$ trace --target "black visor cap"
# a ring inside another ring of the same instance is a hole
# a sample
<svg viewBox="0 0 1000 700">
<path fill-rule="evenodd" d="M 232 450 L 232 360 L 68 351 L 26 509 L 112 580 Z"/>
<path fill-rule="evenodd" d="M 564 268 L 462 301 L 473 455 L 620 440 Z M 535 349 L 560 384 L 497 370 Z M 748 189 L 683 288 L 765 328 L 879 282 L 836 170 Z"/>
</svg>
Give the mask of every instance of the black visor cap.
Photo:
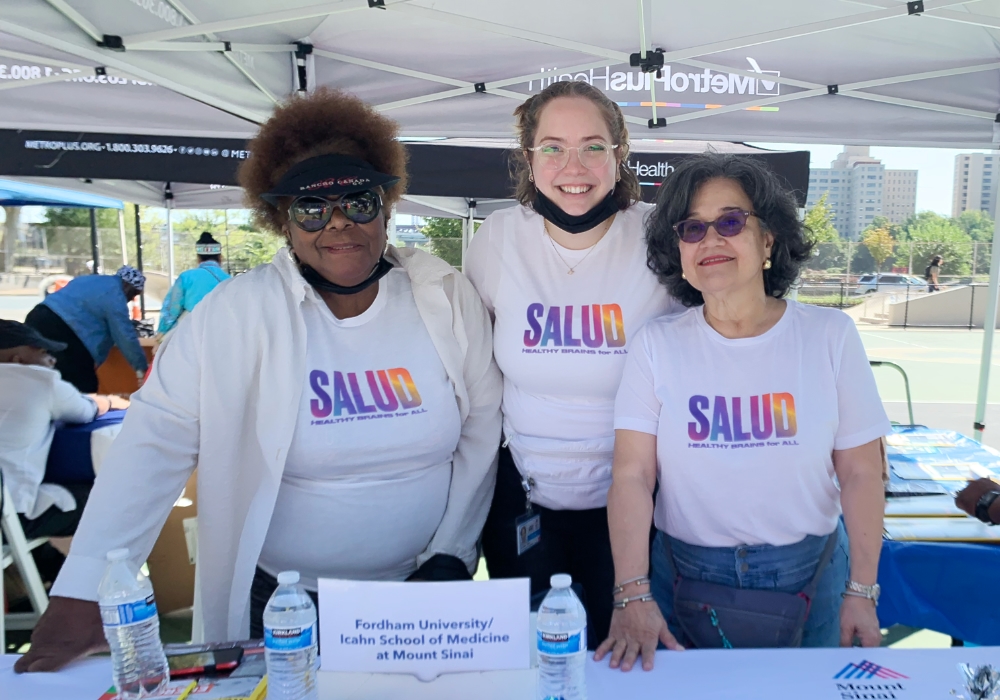
<svg viewBox="0 0 1000 700">
<path fill-rule="evenodd" d="M 277 207 L 281 197 L 315 196 L 320 197 L 338 196 L 390 186 L 399 181 L 399 177 L 382 173 L 374 169 L 372 165 L 361 159 L 339 154 L 329 154 L 313 157 L 291 167 L 270 191 L 261 195 L 262 199 Z"/>
</svg>

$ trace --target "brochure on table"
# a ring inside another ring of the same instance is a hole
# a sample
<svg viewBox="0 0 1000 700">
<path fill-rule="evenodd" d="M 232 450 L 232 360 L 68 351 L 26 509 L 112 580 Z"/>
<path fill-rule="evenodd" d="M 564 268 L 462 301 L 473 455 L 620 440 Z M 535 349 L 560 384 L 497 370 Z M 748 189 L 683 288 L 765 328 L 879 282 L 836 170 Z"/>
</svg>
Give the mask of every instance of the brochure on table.
<svg viewBox="0 0 1000 700">
<path fill-rule="evenodd" d="M 530 667 L 529 627 L 530 603 L 528 579 L 507 579 L 476 582 L 374 582 L 322 579 L 319 583 L 321 671 L 412 674 L 423 680 L 431 680 L 443 673 L 526 669 Z"/>
<path fill-rule="evenodd" d="M 893 431 L 887 438 L 887 456 L 890 466 L 890 482 L 886 491 L 893 494 L 953 494 L 962 489 L 967 481 L 985 477 L 1000 480 L 1000 452 L 953 431 L 932 429 L 921 426 L 894 426 Z"/>
</svg>

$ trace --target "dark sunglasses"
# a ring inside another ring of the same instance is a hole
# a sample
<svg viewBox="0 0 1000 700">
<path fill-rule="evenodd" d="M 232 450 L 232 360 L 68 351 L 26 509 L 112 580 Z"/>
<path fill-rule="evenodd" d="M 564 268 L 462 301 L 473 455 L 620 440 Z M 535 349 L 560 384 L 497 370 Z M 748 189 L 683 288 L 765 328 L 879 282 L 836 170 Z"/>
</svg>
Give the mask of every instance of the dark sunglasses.
<svg viewBox="0 0 1000 700">
<path fill-rule="evenodd" d="M 369 190 L 344 195 L 335 201 L 315 196 L 302 196 L 294 199 L 288 207 L 289 217 L 295 225 L 305 231 L 313 233 L 323 230 L 329 223 L 335 210 L 339 209 L 346 218 L 354 223 L 365 224 L 375 220 L 382 209 L 382 201 L 377 193 Z"/>
<path fill-rule="evenodd" d="M 713 221 L 706 222 L 695 219 L 687 219 L 679 222 L 672 227 L 684 243 L 697 243 L 704 239 L 707 234 L 709 227 L 714 227 L 719 234 L 724 237 L 734 237 L 743 231 L 749 216 L 756 216 L 753 212 L 734 210 L 725 213 Z"/>
</svg>

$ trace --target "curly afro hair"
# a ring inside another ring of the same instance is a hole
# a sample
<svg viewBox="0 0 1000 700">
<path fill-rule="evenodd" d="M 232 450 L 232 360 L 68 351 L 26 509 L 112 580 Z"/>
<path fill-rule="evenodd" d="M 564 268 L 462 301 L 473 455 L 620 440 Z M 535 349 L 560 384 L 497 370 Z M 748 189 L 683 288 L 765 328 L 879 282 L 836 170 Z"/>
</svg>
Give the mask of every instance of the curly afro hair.
<svg viewBox="0 0 1000 700">
<path fill-rule="evenodd" d="M 797 214 L 797 204 L 794 196 L 768 167 L 753 157 L 728 154 L 704 153 L 685 160 L 664 182 L 657 197 L 656 209 L 646 224 L 647 264 L 670 293 L 688 308 L 704 304 L 703 294 L 682 278 L 679 238 L 672 226 L 688 217 L 692 199 L 701 186 L 709 180 L 720 178 L 732 180 L 738 183 L 751 201 L 753 209 L 764 230 L 772 233 L 774 240 L 771 256 L 772 266 L 763 272 L 766 295 L 778 298 L 784 297 L 798 276 L 801 265 L 809 258 L 812 247 L 804 235 L 804 227 Z"/>
<path fill-rule="evenodd" d="M 405 192 L 407 180 L 405 147 L 396 139 L 399 127 L 396 122 L 382 115 L 362 100 L 344 92 L 327 88 L 318 88 L 313 94 L 293 97 L 277 108 L 248 146 L 252 154 L 238 169 L 238 182 L 245 192 L 246 206 L 252 210 L 255 223 L 265 229 L 279 234 L 287 219 L 285 212 L 261 199 L 260 195 L 270 190 L 291 166 L 317 155 L 340 154 L 361 158 L 381 172 L 399 177 L 399 181 L 385 190 L 382 195 L 385 211 L 389 211 Z"/>
</svg>

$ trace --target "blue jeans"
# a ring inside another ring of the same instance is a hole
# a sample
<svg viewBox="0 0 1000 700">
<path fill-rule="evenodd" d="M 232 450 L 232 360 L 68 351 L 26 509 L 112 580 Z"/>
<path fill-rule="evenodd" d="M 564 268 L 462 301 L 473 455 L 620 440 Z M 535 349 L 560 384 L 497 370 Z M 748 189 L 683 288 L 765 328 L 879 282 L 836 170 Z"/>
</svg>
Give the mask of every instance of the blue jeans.
<svg viewBox="0 0 1000 700">
<path fill-rule="evenodd" d="M 761 545 L 744 545 L 736 548 L 722 547 L 717 548 L 692 545 L 671 537 L 670 542 L 678 572 L 682 577 L 741 588 L 797 593 L 803 589 L 813 577 L 826 541 L 824 536 L 808 536 L 799 542 L 783 546 Z M 820 579 L 803 632 L 802 647 L 838 647 L 840 640 L 839 614 L 845 582 L 849 573 L 849 551 L 847 534 L 841 521 L 834 536 L 839 539 L 832 558 Z M 664 538 L 670 537 L 661 531 L 657 531 L 651 551 L 651 591 L 672 633 L 682 645 L 690 646 L 673 615 L 673 587 L 675 575 L 665 549 Z"/>
</svg>

